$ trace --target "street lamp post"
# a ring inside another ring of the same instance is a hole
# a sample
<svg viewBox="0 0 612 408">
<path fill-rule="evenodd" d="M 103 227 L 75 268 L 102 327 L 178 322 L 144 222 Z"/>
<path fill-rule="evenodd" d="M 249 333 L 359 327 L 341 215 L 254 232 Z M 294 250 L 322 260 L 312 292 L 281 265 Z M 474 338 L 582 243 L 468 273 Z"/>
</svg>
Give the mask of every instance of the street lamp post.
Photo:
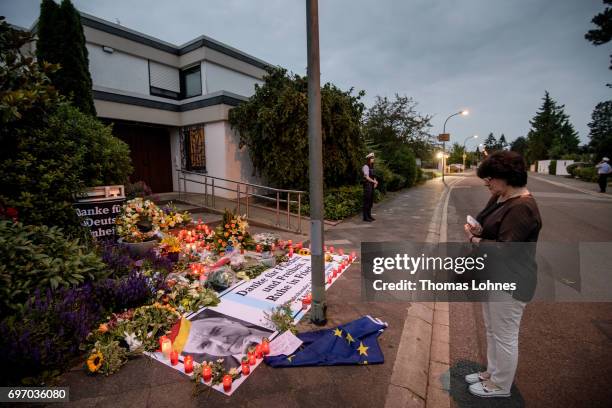
<svg viewBox="0 0 612 408">
<path fill-rule="evenodd" d="M 478 135 L 472 135 L 474 136 L 470 136 L 466 137 L 463 143 L 463 169 L 462 167 L 463 172 L 465 172 L 465 168 L 466 150 L 466 144 L 467 140 L 474 138 L 478 138 Z"/>
<path fill-rule="evenodd" d="M 444 123 L 443 128 L 443 134 L 446 135 L 446 131 L 445 130 L 446 124 L 450 118 L 458 115 L 462 115 L 465 116 L 469 114 L 469 110 L 464 110 L 457 112 L 447 117 Z M 444 183 L 444 176 L 446 168 L 446 160 L 445 155 L 446 151 L 445 148 L 445 144 L 446 140 L 443 140 L 443 157 L 442 180 Z"/>
</svg>

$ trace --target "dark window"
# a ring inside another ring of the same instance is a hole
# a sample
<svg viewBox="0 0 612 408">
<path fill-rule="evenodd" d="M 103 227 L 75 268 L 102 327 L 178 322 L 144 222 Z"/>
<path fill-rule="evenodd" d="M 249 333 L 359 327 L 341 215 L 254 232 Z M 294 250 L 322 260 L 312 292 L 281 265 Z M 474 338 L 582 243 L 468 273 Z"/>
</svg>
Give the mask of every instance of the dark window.
<svg viewBox="0 0 612 408">
<path fill-rule="evenodd" d="M 194 126 L 182 128 L 182 138 L 183 150 L 182 148 L 184 168 L 189 171 L 206 172 L 205 146 L 205 141 L 204 126 Z"/>
<path fill-rule="evenodd" d="M 178 100 L 180 98 L 180 94 L 177 92 L 172 91 L 150 86 L 150 94 L 156 96 L 157 96 L 174 99 Z"/>
<path fill-rule="evenodd" d="M 181 89 L 183 98 L 190 98 L 196 96 L 202 95 L 202 89 L 201 72 L 200 65 L 195 66 L 181 71 Z"/>
</svg>

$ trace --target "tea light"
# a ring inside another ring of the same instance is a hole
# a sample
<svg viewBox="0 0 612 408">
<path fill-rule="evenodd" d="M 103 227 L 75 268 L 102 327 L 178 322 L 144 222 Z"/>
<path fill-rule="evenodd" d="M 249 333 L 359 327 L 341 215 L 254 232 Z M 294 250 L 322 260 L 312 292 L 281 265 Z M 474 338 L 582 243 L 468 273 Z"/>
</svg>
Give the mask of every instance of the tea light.
<svg viewBox="0 0 612 408">
<path fill-rule="evenodd" d="M 172 366 L 174 366 L 178 364 L 178 354 L 176 351 L 172 350 L 170 354 L 170 361 Z"/>
<path fill-rule="evenodd" d="M 250 369 L 249 362 L 244 360 L 241 362 L 241 366 L 242 374 L 245 375 L 245 376 L 250 374 Z"/>
<path fill-rule="evenodd" d="M 222 382 L 223 382 L 223 387 L 225 392 L 229 392 L 231 390 L 232 384 L 232 376 L 228 374 L 224 374 Z"/>
<path fill-rule="evenodd" d="M 208 382 L 211 380 L 212 376 L 212 370 L 210 366 L 208 365 L 204 365 L 202 370 L 202 374 L 204 382 Z"/>
<path fill-rule="evenodd" d="M 261 345 L 261 349 L 263 354 L 266 355 L 270 353 L 269 339 L 267 338 L 263 338 L 262 341 Z"/>
<path fill-rule="evenodd" d="M 161 346 L 161 350 L 163 354 L 166 359 L 169 359 L 172 351 L 172 341 L 168 338 L 166 338 L 162 341 Z"/>
<path fill-rule="evenodd" d="M 188 374 L 193 372 L 193 357 L 189 355 L 184 357 L 184 372 Z"/>
</svg>

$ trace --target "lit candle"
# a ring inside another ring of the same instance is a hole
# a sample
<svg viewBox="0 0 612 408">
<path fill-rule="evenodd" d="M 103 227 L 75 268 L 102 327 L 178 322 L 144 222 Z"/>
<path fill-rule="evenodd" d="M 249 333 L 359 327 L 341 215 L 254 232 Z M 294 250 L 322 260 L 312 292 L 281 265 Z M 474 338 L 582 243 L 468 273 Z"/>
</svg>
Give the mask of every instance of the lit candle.
<svg viewBox="0 0 612 408">
<path fill-rule="evenodd" d="M 324 252 L 327 252 L 327 248 L 328 249 L 326 245 L 324 245 Z"/>
<path fill-rule="evenodd" d="M 294 252 L 292 247 L 289 248 L 288 257 L 291 258 L 293 256 Z"/>
<path fill-rule="evenodd" d="M 203 364 L 202 374 L 204 382 L 208 382 L 211 380 L 212 376 L 212 370 L 210 366 L 206 364 L 204 366 Z"/>
<path fill-rule="evenodd" d="M 162 354 L 163 352 L 165 358 L 169 360 L 170 356 L 172 349 L 172 343 L 170 339 L 169 338 L 165 338 L 162 342 L 161 346 Z"/>
<path fill-rule="evenodd" d="M 256 365 L 257 362 L 255 353 L 253 352 L 254 353 L 249 353 L 248 356 L 249 364 L 252 365 Z"/>
<path fill-rule="evenodd" d="M 159 338 L 159 349 L 161 352 L 162 348 L 162 344 L 167 338 L 168 337 L 164 335 Z"/>
<path fill-rule="evenodd" d="M 332 253 L 334 253 L 334 248 L 335 247 L 331 246 L 329 248 L 330 253 L 334 254 Z"/>
<path fill-rule="evenodd" d="M 341 247 L 339 250 L 338 248 L 338 254 L 342 256 L 344 255 L 344 251 Z"/>
<path fill-rule="evenodd" d="M 270 353 L 269 339 L 267 338 L 263 338 L 262 341 L 261 345 L 261 349 L 263 354 L 266 355 Z"/>
<path fill-rule="evenodd" d="M 241 363 L 242 374 L 245 375 L 245 376 L 250 374 L 250 368 L 249 363 L 247 358 L 243 358 L 242 362 Z"/>
<path fill-rule="evenodd" d="M 225 374 L 222 381 L 225 392 L 229 392 L 231 390 L 232 384 L 232 376 L 228 374 Z"/>
<path fill-rule="evenodd" d="M 334 268 L 333 271 L 333 277 L 337 277 L 338 273 L 338 268 Z"/>
<path fill-rule="evenodd" d="M 327 283 L 330 284 L 332 283 L 332 277 L 331 273 L 328 277 Z"/>
<path fill-rule="evenodd" d="M 272 243 L 271 246 L 271 251 L 274 251 L 276 248 L 274 243 Z"/>
<path fill-rule="evenodd" d="M 256 354 L 257 359 L 261 359 L 263 356 L 262 348 L 260 344 L 259 343 L 256 347 L 255 352 L 255 356 Z"/>
<path fill-rule="evenodd" d="M 351 262 L 355 260 L 356 258 L 356 254 L 353 250 L 353 252 L 351 252 L 350 257 Z"/>
<path fill-rule="evenodd" d="M 178 364 L 178 354 L 176 351 L 172 350 L 170 354 L 170 361 L 172 366 L 174 366 Z"/>
<path fill-rule="evenodd" d="M 293 242 L 291 239 L 287 241 L 288 246 L 289 245 L 292 245 L 293 243 Z"/>
<path fill-rule="evenodd" d="M 193 372 L 193 357 L 189 355 L 184 357 L 184 372 L 188 374 Z"/>
<path fill-rule="evenodd" d="M 259 244 L 257 244 L 256 247 L 256 251 L 257 253 L 261 253 L 262 251 L 262 246 Z"/>
</svg>

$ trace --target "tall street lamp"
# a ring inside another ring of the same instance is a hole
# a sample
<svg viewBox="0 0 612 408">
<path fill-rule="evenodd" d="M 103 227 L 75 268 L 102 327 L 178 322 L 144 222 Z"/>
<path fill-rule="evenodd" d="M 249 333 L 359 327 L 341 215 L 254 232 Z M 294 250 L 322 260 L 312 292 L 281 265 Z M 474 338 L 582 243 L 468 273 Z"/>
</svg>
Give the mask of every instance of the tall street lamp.
<svg viewBox="0 0 612 408">
<path fill-rule="evenodd" d="M 465 173 L 465 168 L 466 150 L 466 142 L 470 139 L 474 138 L 474 139 L 478 138 L 478 135 L 472 135 L 474 136 L 470 136 L 466 137 L 463 143 L 463 167 L 462 169 Z"/>
<path fill-rule="evenodd" d="M 450 118 L 459 115 L 465 116 L 469 114 L 469 110 L 464 110 L 457 112 L 447 117 L 444 123 L 443 128 L 443 133 L 438 137 L 439 141 L 443 141 L 443 151 L 445 154 L 445 145 L 446 141 L 450 141 L 450 135 L 446 133 L 445 128 L 446 128 L 446 124 Z M 446 168 L 446 158 L 444 153 L 443 158 L 442 180 L 444 183 L 444 175 Z"/>
</svg>

